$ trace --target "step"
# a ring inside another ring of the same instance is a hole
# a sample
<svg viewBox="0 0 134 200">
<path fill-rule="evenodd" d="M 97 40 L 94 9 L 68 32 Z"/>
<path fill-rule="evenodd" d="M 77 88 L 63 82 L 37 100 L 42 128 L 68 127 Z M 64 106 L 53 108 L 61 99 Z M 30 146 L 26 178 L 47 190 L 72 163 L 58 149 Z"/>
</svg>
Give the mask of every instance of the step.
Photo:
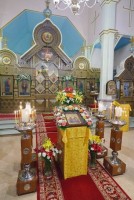
<svg viewBox="0 0 134 200">
<path fill-rule="evenodd" d="M 0 130 L 0 136 L 5 135 L 11 135 L 20 134 L 20 132 L 14 129 L 3 129 L 5 130 Z"/>
<path fill-rule="evenodd" d="M 0 120 L 0 126 L 4 124 L 15 124 L 15 120 Z"/>
</svg>

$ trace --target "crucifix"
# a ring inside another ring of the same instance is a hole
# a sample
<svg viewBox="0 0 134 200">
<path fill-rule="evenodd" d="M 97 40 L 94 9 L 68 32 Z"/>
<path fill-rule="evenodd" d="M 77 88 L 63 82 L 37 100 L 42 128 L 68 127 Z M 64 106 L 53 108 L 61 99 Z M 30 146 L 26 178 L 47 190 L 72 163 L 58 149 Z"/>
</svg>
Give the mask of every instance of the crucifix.
<svg viewBox="0 0 134 200">
<path fill-rule="evenodd" d="M 95 34 L 95 29 L 96 29 L 96 21 L 99 16 L 99 14 L 98 15 L 96 15 L 96 11 L 95 11 L 95 16 L 92 22 L 91 22 L 92 25 L 94 23 L 94 34 Z M 94 22 L 95 22 L 95 23 Z"/>
<path fill-rule="evenodd" d="M 123 8 L 129 11 L 129 27 L 131 27 L 132 17 L 132 11 L 134 11 L 134 9 L 131 8 L 132 4 L 132 0 L 130 0 L 129 8 L 125 8 L 123 5 Z"/>
</svg>

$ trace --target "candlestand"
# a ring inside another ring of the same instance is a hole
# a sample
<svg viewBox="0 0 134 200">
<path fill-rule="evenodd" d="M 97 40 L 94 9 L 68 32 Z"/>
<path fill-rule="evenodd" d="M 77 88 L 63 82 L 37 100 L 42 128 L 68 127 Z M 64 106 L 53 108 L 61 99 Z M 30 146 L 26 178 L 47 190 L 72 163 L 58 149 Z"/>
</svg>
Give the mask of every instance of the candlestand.
<svg viewBox="0 0 134 200">
<path fill-rule="evenodd" d="M 29 130 L 30 132 L 34 129 L 35 125 L 34 123 L 19 123 L 21 124 L 16 124 L 15 128 L 22 134 L 21 137 L 21 164 L 22 168 L 19 172 L 19 173 L 16 186 L 17 188 L 17 194 L 20 195 L 29 193 L 34 192 L 36 191 L 37 183 L 37 178 L 36 169 L 31 167 L 32 161 L 32 148 L 31 137 L 33 137 L 29 134 Z"/>
<path fill-rule="evenodd" d="M 96 135 L 100 137 L 100 139 L 104 138 L 104 122 L 105 114 L 104 116 L 101 112 L 96 115 L 95 116 L 98 120 L 97 119 L 96 124 L 95 135 Z M 103 157 L 107 156 L 108 150 L 105 146 L 102 146 L 102 152 L 98 154 L 97 153 L 97 158 L 105 158 Z"/>
<path fill-rule="evenodd" d="M 119 175 L 125 173 L 126 168 L 126 164 L 118 158 L 118 151 L 121 150 L 122 140 L 122 130 L 121 132 L 120 127 L 124 126 L 126 124 L 125 121 L 122 121 L 117 119 L 115 120 L 110 120 L 109 122 L 112 124 L 113 128 L 111 130 L 110 147 L 113 151 L 112 152 L 112 156 L 108 157 L 106 157 L 104 158 L 104 162 L 103 164 L 106 169 L 110 174 L 114 176 L 115 175 Z"/>
</svg>

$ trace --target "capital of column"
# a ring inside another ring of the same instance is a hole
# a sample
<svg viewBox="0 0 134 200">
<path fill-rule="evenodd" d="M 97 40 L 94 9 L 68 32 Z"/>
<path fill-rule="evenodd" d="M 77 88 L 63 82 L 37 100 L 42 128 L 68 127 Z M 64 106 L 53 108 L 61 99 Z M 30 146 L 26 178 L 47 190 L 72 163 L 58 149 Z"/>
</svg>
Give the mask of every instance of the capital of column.
<svg viewBox="0 0 134 200">
<path fill-rule="evenodd" d="M 113 33 L 113 34 L 117 34 L 119 32 L 115 29 L 109 29 L 105 30 L 102 30 L 104 31 L 100 32 L 99 36 L 100 34 L 100 38 L 101 37 L 106 34 Z"/>
<path fill-rule="evenodd" d="M 100 36 L 100 44 L 102 40 L 102 38 L 106 35 L 113 34 L 115 39 L 115 43 L 119 40 L 120 36 L 117 30 L 115 29 L 107 29 L 109 30 L 104 30 L 99 34 Z"/>
<path fill-rule="evenodd" d="M 100 5 L 103 6 L 105 4 L 109 4 L 113 2 L 117 3 L 121 0 L 100 0 Z"/>
</svg>

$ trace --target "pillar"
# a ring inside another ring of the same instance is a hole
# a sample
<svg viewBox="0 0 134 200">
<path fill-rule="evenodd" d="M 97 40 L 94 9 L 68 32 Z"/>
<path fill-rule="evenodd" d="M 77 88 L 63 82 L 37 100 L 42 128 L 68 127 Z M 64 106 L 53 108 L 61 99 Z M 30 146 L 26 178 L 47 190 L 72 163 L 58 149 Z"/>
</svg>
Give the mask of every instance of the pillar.
<svg viewBox="0 0 134 200">
<path fill-rule="evenodd" d="M 117 3 L 121 0 L 103 0 L 101 1 L 102 13 L 102 31 L 100 34 L 101 49 L 102 59 L 102 63 L 100 77 L 100 87 L 99 100 L 111 102 L 112 100 L 112 96 L 106 95 L 106 84 L 109 80 L 113 80 L 113 76 L 114 58 L 114 52 L 115 42 L 117 35 L 117 30 L 115 30 L 116 14 L 116 7 Z"/>
</svg>

